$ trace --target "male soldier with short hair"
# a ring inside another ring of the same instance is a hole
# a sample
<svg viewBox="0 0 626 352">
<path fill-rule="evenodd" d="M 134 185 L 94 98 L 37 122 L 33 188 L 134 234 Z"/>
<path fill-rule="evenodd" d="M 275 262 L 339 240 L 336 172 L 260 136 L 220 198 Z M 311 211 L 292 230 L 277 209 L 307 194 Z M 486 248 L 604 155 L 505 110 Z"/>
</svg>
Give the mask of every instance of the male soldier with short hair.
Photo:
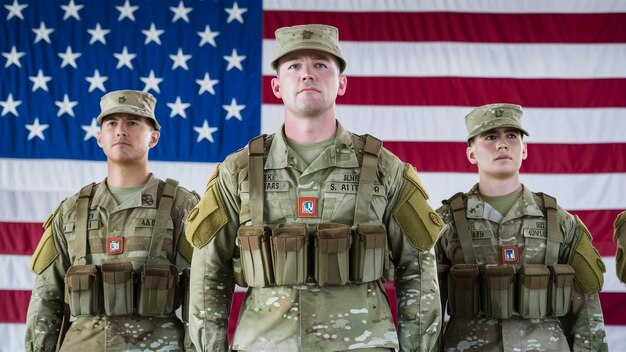
<svg viewBox="0 0 626 352">
<path fill-rule="evenodd" d="M 196 347 L 203 351 L 226 351 L 229 311 L 235 283 L 249 287 L 241 309 L 231 349 L 241 351 L 391 351 L 427 351 L 433 348 L 440 329 L 441 312 L 433 247 L 441 221 L 426 202 L 427 196 L 413 167 L 401 161 L 387 150 L 374 137 L 351 134 L 336 121 L 335 98 L 346 93 L 347 79 L 343 74 L 346 64 L 339 48 L 337 27 L 313 24 L 281 28 L 276 31 L 278 48 L 271 65 L 278 73 L 272 80 L 272 93 L 284 102 L 284 126 L 273 135 L 256 137 L 245 148 L 229 156 L 210 176 L 205 195 L 189 217 L 188 239 L 195 246 L 192 267 L 190 306 L 190 335 Z M 394 268 L 398 308 L 398 330 L 395 326 L 382 280 L 390 278 Z"/>
<path fill-rule="evenodd" d="M 446 201 L 438 211 L 443 218 L 445 224 L 436 246 L 443 303 L 447 302 L 450 318 L 443 337 L 444 351 L 607 351 L 603 319 L 598 293 L 602 287 L 605 268 L 598 253 L 593 246 L 590 233 L 579 219 L 558 206 L 554 198 L 542 193 L 534 193 L 520 183 L 519 170 L 528 153 L 523 137 L 529 133 L 521 126 L 522 106 L 511 104 L 490 104 L 474 109 L 465 118 L 468 134 L 467 159 L 478 167 L 479 181 L 468 193 L 458 193 Z"/>
<path fill-rule="evenodd" d="M 37 275 L 27 315 L 26 351 L 53 351 L 59 339 L 61 351 L 139 350 L 143 351 L 184 350 L 186 345 L 192 348 L 190 341 L 184 344 L 186 327 L 174 313 L 186 295 L 180 284 L 181 274 L 191 264 L 192 248 L 184 235 L 186 215 L 197 204 L 199 196 L 180 187 L 175 180 L 160 181 L 148 171 L 148 152 L 159 142 L 160 126 L 154 114 L 156 100 L 151 94 L 139 91 L 123 90 L 111 92 L 103 96 L 100 103 L 101 112 L 96 121 L 101 125 L 97 141 L 107 157 L 107 178 L 99 183 L 92 183 L 62 202 L 45 223 L 43 236 L 32 258 L 31 269 Z M 74 319 L 64 338 L 62 323 L 67 325 L 70 313 Z"/>
<path fill-rule="evenodd" d="M 617 243 L 616 264 L 616 272 L 617 276 L 621 282 L 626 283 L 626 224 L 626 210 L 618 215 L 614 223 L 614 239 Z"/>
</svg>

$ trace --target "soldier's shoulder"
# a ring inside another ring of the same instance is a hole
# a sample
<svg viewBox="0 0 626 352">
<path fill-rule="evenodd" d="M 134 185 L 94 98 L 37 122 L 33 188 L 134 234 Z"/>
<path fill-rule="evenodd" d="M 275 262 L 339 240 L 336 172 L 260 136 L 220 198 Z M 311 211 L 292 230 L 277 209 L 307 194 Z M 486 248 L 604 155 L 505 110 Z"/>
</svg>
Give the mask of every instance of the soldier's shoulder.
<svg viewBox="0 0 626 352">
<path fill-rule="evenodd" d="M 452 203 L 453 201 L 460 202 L 466 207 L 467 199 L 467 193 L 462 192 L 458 192 L 450 197 L 441 201 L 442 205 L 435 211 L 441 216 L 445 224 L 452 222 L 453 216 L 452 217 L 453 210 Z"/>
<path fill-rule="evenodd" d="M 249 142 L 248 144 L 227 156 L 221 165 L 221 169 L 226 170 L 230 172 L 236 173 L 248 167 L 249 155 Z M 255 137 L 254 139 L 259 138 L 264 138 L 264 143 L 265 155 L 269 152 L 272 140 L 273 140 L 274 134 L 267 135 L 266 134 Z"/>
</svg>

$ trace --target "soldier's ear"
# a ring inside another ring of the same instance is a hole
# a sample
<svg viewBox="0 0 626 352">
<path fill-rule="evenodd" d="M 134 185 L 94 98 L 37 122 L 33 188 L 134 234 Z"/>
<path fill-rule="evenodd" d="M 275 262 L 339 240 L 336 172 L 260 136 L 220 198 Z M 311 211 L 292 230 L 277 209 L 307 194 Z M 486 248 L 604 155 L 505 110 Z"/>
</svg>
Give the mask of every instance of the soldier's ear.
<svg viewBox="0 0 626 352">
<path fill-rule="evenodd" d="M 468 161 L 472 164 L 477 164 L 477 160 L 472 146 L 471 145 L 466 148 L 466 154 Z"/>
<path fill-rule="evenodd" d="M 271 85 L 272 91 L 276 98 L 281 99 L 280 86 L 279 82 L 278 81 L 278 77 L 274 77 L 271 81 Z"/>
<path fill-rule="evenodd" d="M 526 160 L 528 156 L 527 142 L 522 142 L 522 160 Z"/>
<path fill-rule="evenodd" d="M 153 130 L 151 133 L 150 138 L 149 147 L 152 148 L 157 145 L 160 137 L 160 132 L 156 130 Z"/>
<path fill-rule="evenodd" d="M 342 96 L 345 94 L 347 87 L 347 78 L 345 75 L 341 75 L 340 74 L 339 79 L 338 96 Z"/>
</svg>

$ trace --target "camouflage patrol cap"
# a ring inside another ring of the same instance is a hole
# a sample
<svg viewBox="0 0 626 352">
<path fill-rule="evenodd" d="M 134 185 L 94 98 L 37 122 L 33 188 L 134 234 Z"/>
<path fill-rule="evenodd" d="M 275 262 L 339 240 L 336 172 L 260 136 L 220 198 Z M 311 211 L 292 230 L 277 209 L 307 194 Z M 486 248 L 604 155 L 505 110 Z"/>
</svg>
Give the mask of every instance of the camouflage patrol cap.
<svg viewBox="0 0 626 352">
<path fill-rule="evenodd" d="M 339 62 L 340 74 L 346 69 L 346 62 L 341 53 L 339 46 L 338 33 L 338 29 L 332 26 L 320 24 L 307 24 L 288 27 L 283 27 L 276 30 L 275 33 L 277 44 L 277 50 L 271 63 L 272 68 L 277 70 L 279 59 L 289 53 L 299 50 L 306 49 L 310 49 L 322 51 L 331 54 L 337 58 Z"/>
<path fill-rule="evenodd" d="M 120 90 L 110 92 L 103 96 L 100 102 L 101 112 L 96 121 L 101 125 L 104 117 L 116 113 L 125 113 L 145 117 L 152 120 L 154 122 L 155 128 L 158 131 L 161 127 L 156 118 L 154 112 L 156 101 L 154 96 L 147 92 L 132 90 Z"/>
<path fill-rule="evenodd" d="M 521 105 L 502 103 L 495 103 L 481 106 L 473 110 L 465 117 L 465 121 L 468 133 L 468 141 L 475 136 L 489 130 L 501 127 L 510 127 L 518 129 L 524 134 L 528 136 L 528 132 L 521 127 L 521 118 L 523 113 Z"/>
</svg>

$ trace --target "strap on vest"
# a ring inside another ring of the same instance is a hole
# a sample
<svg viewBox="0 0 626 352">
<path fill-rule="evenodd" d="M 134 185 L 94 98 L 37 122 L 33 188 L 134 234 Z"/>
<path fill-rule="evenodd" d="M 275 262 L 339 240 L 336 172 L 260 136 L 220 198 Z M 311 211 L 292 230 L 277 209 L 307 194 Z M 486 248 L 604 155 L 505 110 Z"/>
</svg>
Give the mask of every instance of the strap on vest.
<svg viewBox="0 0 626 352">
<path fill-rule="evenodd" d="M 363 150 L 363 162 L 362 162 L 355 208 L 354 220 L 354 224 L 366 223 L 368 219 L 368 214 L 369 208 L 372 202 L 373 190 L 377 167 L 379 153 L 383 143 L 378 139 L 370 135 L 366 135 L 366 141 Z"/>
<path fill-rule="evenodd" d="M 248 150 L 249 154 L 249 180 L 250 204 L 252 225 L 263 225 L 264 203 L 264 189 L 263 185 L 264 179 L 264 159 L 265 149 L 264 145 L 266 135 L 264 134 L 254 138 L 250 141 Z"/>
<path fill-rule="evenodd" d="M 563 236 L 559 230 L 559 226 L 557 208 L 558 210 L 556 199 L 548 195 L 541 193 L 546 210 L 547 228 L 547 240 L 545 263 L 547 265 L 553 265 L 558 263 L 559 248 L 563 240 Z"/>
<path fill-rule="evenodd" d="M 462 247 L 465 261 L 466 264 L 472 264 L 477 263 L 472 241 L 469 231 L 469 228 L 466 217 L 466 211 L 462 195 L 460 193 L 452 197 L 450 204 L 453 212 L 453 217 Z"/>
<path fill-rule="evenodd" d="M 166 234 L 166 226 L 170 218 L 171 220 L 171 211 L 174 205 L 175 198 L 179 182 L 168 178 L 160 198 L 158 209 L 152 236 L 151 235 L 150 245 L 147 263 L 157 258 Z"/>
<path fill-rule="evenodd" d="M 87 246 L 88 236 L 87 232 L 88 214 L 91 196 L 95 183 L 92 183 L 80 189 L 77 204 L 77 211 L 75 229 L 75 239 L 74 244 L 76 256 L 76 260 L 75 264 L 80 264 L 84 261 L 87 254 Z"/>
</svg>

